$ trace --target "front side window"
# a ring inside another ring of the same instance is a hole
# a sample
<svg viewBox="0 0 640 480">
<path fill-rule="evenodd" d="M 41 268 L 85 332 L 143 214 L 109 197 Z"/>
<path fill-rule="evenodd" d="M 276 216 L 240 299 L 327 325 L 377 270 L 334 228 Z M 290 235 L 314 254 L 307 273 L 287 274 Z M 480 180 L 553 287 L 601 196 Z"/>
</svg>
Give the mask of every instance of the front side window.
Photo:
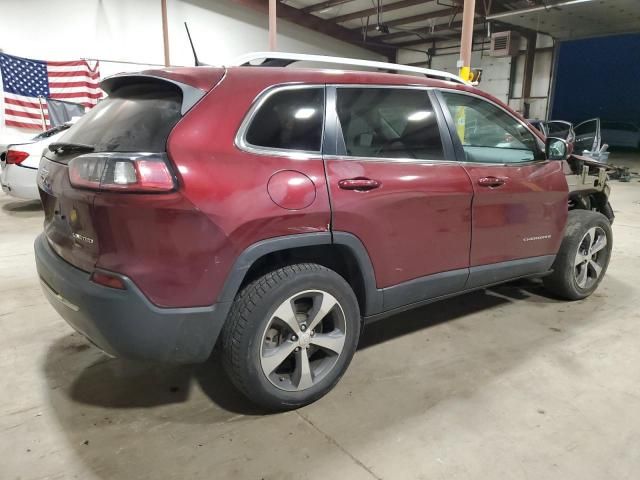
<svg viewBox="0 0 640 480">
<path fill-rule="evenodd" d="M 443 148 L 436 117 L 426 91 L 415 89 L 381 88 L 345 88 L 337 89 L 337 111 L 348 156 L 361 157 L 439 160 L 443 159 Z"/>
<path fill-rule="evenodd" d="M 320 152 L 321 148 L 322 132 L 324 109 L 324 89 L 320 87 L 285 89 L 271 94 L 259 108 L 252 119 L 245 136 L 246 142 L 253 146 L 284 150 L 290 150 L 312 152 Z"/>
<path fill-rule="evenodd" d="M 456 126 L 456 130 L 464 150 L 466 161 L 484 163 L 497 163 L 501 164 L 527 162 L 538 158 L 540 151 L 536 138 L 524 125 L 498 107 L 484 100 L 467 95 L 447 92 L 442 92 L 443 97 Z"/>
</svg>

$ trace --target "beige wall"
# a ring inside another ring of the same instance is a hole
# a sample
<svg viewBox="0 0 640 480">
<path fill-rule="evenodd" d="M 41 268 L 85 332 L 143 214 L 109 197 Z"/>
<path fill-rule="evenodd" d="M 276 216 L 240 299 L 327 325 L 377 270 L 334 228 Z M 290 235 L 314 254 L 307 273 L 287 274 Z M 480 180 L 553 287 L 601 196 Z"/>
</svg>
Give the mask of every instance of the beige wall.
<svg viewBox="0 0 640 480">
<path fill-rule="evenodd" d="M 516 62 L 515 77 L 513 81 L 513 97 L 520 97 L 522 92 L 522 81 L 524 73 L 525 56 L 497 58 L 489 56 L 488 52 L 473 52 L 472 57 L 472 68 L 483 68 L 483 77 L 479 88 L 495 96 L 519 112 L 523 111 L 523 103 L 521 99 L 513 99 L 508 101 L 508 96 L 511 67 L 511 62 Z M 535 99 L 531 101 L 530 117 L 544 119 L 547 113 L 548 95 L 553 59 L 552 51 L 543 51 L 536 54 L 531 94 L 532 97 L 545 97 L 540 99 Z M 433 58 L 432 68 L 453 72 L 457 72 L 456 64 L 460 54 L 456 52 L 449 55 L 437 56 Z M 399 53 L 399 63 L 410 63 L 425 60 L 425 54 L 404 50 Z M 551 37 L 539 35 L 537 41 L 537 48 L 542 48 L 554 46 Z M 460 44 L 456 39 L 449 42 L 441 42 L 436 45 L 442 47 Z M 526 42 L 521 40 L 521 52 L 525 52 Z M 489 48 L 488 42 L 485 48 Z"/>
<path fill-rule="evenodd" d="M 160 0 L 0 0 L 0 49 L 8 54 L 43 60 L 70 60 L 84 57 L 130 61 L 145 64 L 163 64 L 163 54 Z M 193 65 L 193 58 L 183 24 L 188 23 L 200 60 L 210 64 L 224 64 L 238 55 L 253 51 L 264 51 L 268 49 L 268 27 L 266 15 L 233 3 L 229 0 L 167 0 L 168 6 L 171 63 L 175 65 Z M 278 50 L 285 51 L 379 59 L 380 57 L 368 51 L 294 24 L 280 20 L 278 27 Z M 102 62 L 101 73 L 103 77 L 123 71 L 140 71 L 146 66 Z M 0 140 L 8 135 L 33 135 L 27 131 L 5 128 L 0 107 Z M 34 21 L 34 12 L 37 12 L 38 21 Z"/>
</svg>

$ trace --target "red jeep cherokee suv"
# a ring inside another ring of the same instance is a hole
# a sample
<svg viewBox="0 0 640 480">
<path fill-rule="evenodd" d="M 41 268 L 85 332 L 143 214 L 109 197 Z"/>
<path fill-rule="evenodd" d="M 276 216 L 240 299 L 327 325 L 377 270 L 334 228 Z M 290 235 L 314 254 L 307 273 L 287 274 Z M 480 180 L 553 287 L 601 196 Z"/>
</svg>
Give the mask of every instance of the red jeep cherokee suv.
<svg viewBox="0 0 640 480">
<path fill-rule="evenodd" d="M 518 278 L 541 275 L 551 292 L 571 300 L 592 294 L 606 271 L 612 246 L 610 222 L 598 212 L 568 209 L 568 189 L 562 166 L 566 143 L 544 137 L 498 100 L 442 72 L 425 71 L 427 76 L 352 71 L 285 68 L 281 66 L 240 66 L 226 68 L 201 67 L 154 70 L 106 78 L 101 86 L 109 96 L 79 121 L 42 159 L 37 182 L 45 212 L 44 231 L 35 242 L 37 268 L 44 292 L 55 309 L 72 326 L 109 355 L 166 362 L 200 362 L 208 358 L 219 338 L 226 370 L 236 386 L 253 401 L 273 409 L 296 408 L 326 395 L 343 375 L 355 351 L 363 324 L 442 298 Z"/>
</svg>

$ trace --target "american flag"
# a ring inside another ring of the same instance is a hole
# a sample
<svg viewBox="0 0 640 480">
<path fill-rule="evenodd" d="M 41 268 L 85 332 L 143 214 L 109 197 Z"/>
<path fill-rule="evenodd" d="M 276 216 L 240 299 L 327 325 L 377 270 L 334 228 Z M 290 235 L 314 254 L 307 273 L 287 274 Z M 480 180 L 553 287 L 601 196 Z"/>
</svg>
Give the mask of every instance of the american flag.
<svg viewBox="0 0 640 480">
<path fill-rule="evenodd" d="M 87 107 L 93 107 L 102 96 L 102 92 L 99 88 L 99 64 L 92 70 L 85 60 L 71 61 L 44 61 L 28 59 L 0 53 L 0 73 L 2 80 L 4 103 L 4 116 L 5 124 L 9 126 L 37 129 L 42 129 L 42 119 L 41 102 L 47 128 L 49 123 L 46 98 L 61 100 L 82 104 Z"/>
</svg>

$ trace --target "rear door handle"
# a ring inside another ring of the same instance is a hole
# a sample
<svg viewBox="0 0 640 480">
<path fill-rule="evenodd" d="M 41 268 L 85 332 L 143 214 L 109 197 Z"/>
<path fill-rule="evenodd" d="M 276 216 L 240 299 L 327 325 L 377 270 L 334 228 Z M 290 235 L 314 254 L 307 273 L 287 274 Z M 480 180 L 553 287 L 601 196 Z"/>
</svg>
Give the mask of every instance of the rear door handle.
<svg viewBox="0 0 640 480">
<path fill-rule="evenodd" d="M 483 177 L 478 179 L 477 183 L 481 186 L 485 187 L 489 187 L 493 188 L 501 186 L 505 184 L 506 180 L 503 178 L 496 177 L 492 176 L 487 176 L 489 177 Z"/>
<path fill-rule="evenodd" d="M 339 181 L 338 184 L 339 188 L 346 190 L 366 191 L 374 189 L 380 187 L 381 183 L 379 181 L 367 178 L 361 178 L 344 179 Z"/>
</svg>

